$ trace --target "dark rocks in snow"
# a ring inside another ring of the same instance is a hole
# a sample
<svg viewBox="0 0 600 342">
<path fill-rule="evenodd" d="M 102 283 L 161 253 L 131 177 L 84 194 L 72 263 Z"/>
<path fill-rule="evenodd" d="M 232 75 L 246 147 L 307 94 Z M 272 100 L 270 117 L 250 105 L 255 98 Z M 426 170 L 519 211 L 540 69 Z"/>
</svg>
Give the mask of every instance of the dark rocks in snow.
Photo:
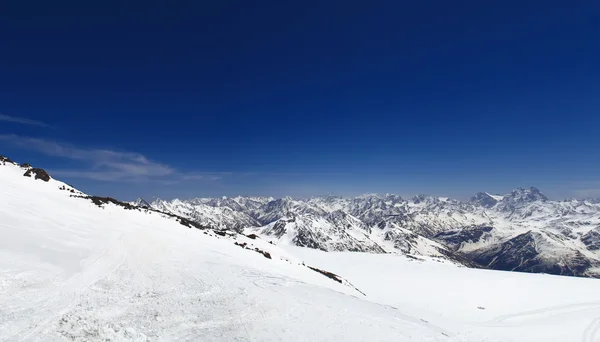
<svg viewBox="0 0 600 342">
<path fill-rule="evenodd" d="M 75 189 L 71 187 L 72 188 L 69 188 L 64 185 L 60 187 L 59 186 L 59 190 L 67 191 L 71 193 L 76 193 Z"/>
<path fill-rule="evenodd" d="M 225 237 L 234 237 L 239 233 L 237 233 L 233 231 L 226 230 L 212 229 L 213 233 L 214 233 L 217 235 Z"/>
<path fill-rule="evenodd" d="M 308 266 L 307 265 L 308 268 L 325 276 L 339 283 L 343 283 L 342 278 L 339 276 L 333 273 L 323 270 L 314 267 Z"/>
<path fill-rule="evenodd" d="M 0 162 L 4 163 L 2 164 L 9 163 L 14 164 L 16 163 L 9 158 L 4 156 L 1 156 L 0 154 Z"/>
<path fill-rule="evenodd" d="M 478 242 L 494 229 L 493 227 L 489 226 L 473 226 L 471 227 L 466 227 L 462 229 L 458 230 L 453 230 L 441 232 L 433 236 L 433 239 L 438 241 L 442 243 L 452 249 L 455 250 L 459 249 L 463 243 L 473 243 Z"/>
<path fill-rule="evenodd" d="M 600 227 L 598 227 L 588 232 L 581 237 L 581 241 L 586 245 L 587 249 L 591 251 L 595 251 L 600 250 Z"/>
<path fill-rule="evenodd" d="M 30 177 L 34 176 L 34 179 L 39 179 L 48 182 L 51 178 L 48 173 L 44 170 L 39 168 L 31 168 L 25 172 L 23 176 Z"/>
<path fill-rule="evenodd" d="M 27 169 L 23 176 L 30 177 L 34 177 L 34 179 L 39 179 L 48 182 L 51 178 L 49 174 L 44 170 L 40 168 L 33 168 L 31 164 L 27 163 L 19 164 L 11 160 L 10 158 L 0 155 L 0 164 L 5 165 L 7 163 L 11 164 L 16 165 L 24 169 Z"/>
<path fill-rule="evenodd" d="M 177 217 L 177 220 L 181 225 L 191 228 L 203 229 L 206 228 L 197 223 L 191 220 L 181 217 Z"/>
<path fill-rule="evenodd" d="M 306 265 L 305 266 L 312 270 L 325 276 L 341 284 L 344 284 L 344 280 L 339 276 L 331 272 L 320 269 Z M 361 291 L 350 283 L 346 281 L 346 285 L 352 288 L 364 296 L 366 296 L 366 294 L 365 293 Z"/>
<path fill-rule="evenodd" d="M 248 250 L 251 250 L 263 255 L 264 257 L 268 259 L 272 259 L 272 258 L 269 252 L 262 250 L 256 247 L 252 248 L 248 247 L 247 243 L 243 243 L 235 242 L 234 244 Z"/>
<path fill-rule="evenodd" d="M 128 203 L 119 201 L 113 198 L 108 197 L 92 196 L 76 196 L 78 197 L 85 198 L 90 200 L 96 205 L 99 207 L 103 208 L 103 205 L 111 203 L 124 208 L 128 210 L 132 210 L 136 209 L 136 207 Z"/>
<path fill-rule="evenodd" d="M 254 248 L 254 252 L 255 251 L 261 254 L 266 258 L 268 259 L 272 259 L 272 258 L 269 252 L 264 251 L 257 248 Z"/>
</svg>

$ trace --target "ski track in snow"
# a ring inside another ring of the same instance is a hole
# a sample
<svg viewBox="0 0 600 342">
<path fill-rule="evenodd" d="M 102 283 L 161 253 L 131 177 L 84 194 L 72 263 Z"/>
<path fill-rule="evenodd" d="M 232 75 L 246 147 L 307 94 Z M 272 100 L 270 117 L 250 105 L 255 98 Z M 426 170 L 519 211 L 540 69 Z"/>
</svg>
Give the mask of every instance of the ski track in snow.
<svg viewBox="0 0 600 342">
<path fill-rule="evenodd" d="M 582 336 L 582 342 L 596 342 L 600 341 L 600 335 L 599 337 L 598 333 L 600 330 L 600 317 L 598 317 L 592 321 L 586 328 Z"/>
<path fill-rule="evenodd" d="M 600 309 L 600 302 L 592 302 L 588 303 L 582 303 L 563 305 L 534 310 L 511 314 L 499 316 L 489 321 L 481 324 L 486 325 L 511 325 L 510 321 L 517 321 L 516 325 L 520 324 L 524 321 L 522 318 L 526 320 L 542 318 L 546 316 L 565 315 L 571 314 L 576 312 Z"/>
<path fill-rule="evenodd" d="M 30 327 L 28 332 L 24 332 L 20 341 L 24 341 L 28 339 L 48 325 L 54 319 L 63 315 L 71 309 L 72 303 L 81 290 L 88 287 L 97 281 L 119 268 L 127 258 L 127 251 L 122 245 L 122 237 L 91 265 L 86 268 L 80 273 L 71 277 L 57 289 L 57 293 L 50 301 L 43 305 L 45 317 L 38 323 L 32 327 Z"/>
</svg>

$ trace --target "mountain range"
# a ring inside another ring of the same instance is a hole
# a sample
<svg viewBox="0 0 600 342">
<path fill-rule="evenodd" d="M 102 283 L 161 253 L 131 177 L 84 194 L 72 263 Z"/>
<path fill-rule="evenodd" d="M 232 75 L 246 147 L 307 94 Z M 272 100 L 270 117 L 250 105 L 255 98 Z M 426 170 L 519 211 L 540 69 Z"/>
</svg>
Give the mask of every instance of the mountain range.
<svg viewBox="0 0 600 342">
<path fill-rule="evenodd" d="M 149 202 L 139 199 L 131 204 L 176 214 L 210 228 L 256 234 L 275 244 L 300 246 L 327 251 L 349 251 L 375 253 L 398 253 L 417 258 L 445 259 L 471 267 L 489 268 L 499 270 L 595 277 L 600 276 L 600 203 L 590 200 L 551 201 L 535 187 L 516 189 L 506 195 L 496 195 L 483 192 L 477 193 L 466 202 L 443 197 L 421 195 L 406 199 L 400 196 L 371 194 L 354 197 L 325 196 L 299 199 L 287 197 L 277 199 L 265 197 L 199 198 L 187 200 L 178 199 L 167 201 L 159 199 Z"/>
<path fill-rule="evenodd" d="M 600 203 L 591 199 L 555 201 L 550 200 L 535 187 L 516 189 L 506 195 L 496 195 L 483 192 L 475 194 L 466 202 L 443 197 L 421 195 L 406 199 L 400 196 L 371 194 L 354 197 L 327 196 L 306 198 L 236 197 L 181 199 L 168 201 L 157 199 L 151 202 L 140 199 L 130 203 L 124 203 L 108 198 L 89 197 L 97 205 L 110 202 L 133 207 L 146 208 L 174 218 L 183 225 L 258 236 L 274 245 L 303 247 L 330 252 L 337 251 L 363 252 L 377 254 L 392 253 L 405 255 L 411 258 L 447 261 L 470 267 L 500 270 L 588 277 L 600 277 Z M 24 176 L 46 181 L 51 178 L 43 169 L 35 168 L 28 164 L 20 164 Z M 67 191 L 73 196 L 86 196 L 71 186 L 64 186 L 61 190 Z M 1 157 L 0 163 L 19 165 L 5 157 Z"/>
</svg>

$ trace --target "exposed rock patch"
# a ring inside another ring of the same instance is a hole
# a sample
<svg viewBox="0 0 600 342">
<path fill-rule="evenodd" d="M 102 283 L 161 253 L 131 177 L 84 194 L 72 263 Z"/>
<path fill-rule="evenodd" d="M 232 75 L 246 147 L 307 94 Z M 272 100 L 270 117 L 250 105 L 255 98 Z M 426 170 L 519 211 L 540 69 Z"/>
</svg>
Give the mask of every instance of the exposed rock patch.
<svg viewBox="0 0 600 342">
<path fill-rule="evenodd" d="M 16 163 L 12 161 L 12 160 L 7 157 L 3 156 L 0 155 L 0 162 L 4 164 L 7 163 L 15 164 Z"/>
<path fill-rule="evenodd" d="M 243 243 L 235 242 L 234 244 L 245 249 L 254 251 L 258 253 L 263 255 L 264 257 L 268 259 L 272 259 L 271 254 L 268 252 L 260 249 L 256 247 L 252 248 L 247 245 L 247 243 Z"/>
<path fill-rule="evenodd" d="M 308 268 L 325 276 L 339 283 L 343 283 L 342 278 L 339 276 L 333 273 L 323 270 L 314 267 L 308 266 L 307 265 Z"/>
<path fill-rule="evenodd" d="M 34 177 L 34 179 L 39 179 L 44 181 L 47 182 L 51 179 L 50 175 L 44 170 L 39 168 L 31 168 L 25 172 L 23 176 L 30 177 Z"/>
</svg>

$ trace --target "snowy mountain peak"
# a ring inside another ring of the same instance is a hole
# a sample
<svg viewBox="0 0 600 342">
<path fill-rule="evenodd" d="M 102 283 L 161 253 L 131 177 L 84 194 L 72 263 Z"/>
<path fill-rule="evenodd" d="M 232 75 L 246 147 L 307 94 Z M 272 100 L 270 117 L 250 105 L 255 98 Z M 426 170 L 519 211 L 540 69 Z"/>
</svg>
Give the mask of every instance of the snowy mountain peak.
<svg viewBox="0 0 600 342">
<path fill-rule="evenodd" d="M 518 206 L 538 201 L 546 201 L 549 199 L 539 191 L 540 190 L 534 187 L 529 188 L 519 188 L 515 189 L 510 193 L 503 196 L 490 194 L 486 192 L 480 192 L 474 195 L 469 201 L 470 202 L 488 209 L 498 205 L 501 210 L 513 210 Z"/>
<path fill-rule="evenodd" d="M 481 206 L 487 208 L 491 208 L 495 206 L 495 205 L 500 201 L 495 198 L 489 194 L 484 192 L 480 192 L 471 197 L 470 202 Z"/>
<path fill-rule="evenodd" d="M 540 192 L 540 190 L 534 187 L 526 188 L 518 188 L 514 190 L 510 193 L 504 196 L 499 206 L 501 210 L 508 211 L 514 211 L 515 209 L 531 203 L 540 201 L 544 202 L 548 200 L 548 198 Z"/>
<path fill-rule="evenodd" d="M 130 203 L 133 205 L 144 208 L 150 208 L 152 207 L 147 201 L 140 197 L 141 198 L 139 198 L 132 202 Z"/>
<path fill-rule="evenodd" d="M 425 202 L 431 202 L 435 201 L 435 198 L 431 196 L 423 194 L 418 194 L 420 195 L 413 196 L 411 199 L 413 203 L 417 204 Z"/>
<path fill-rule="evenodd" d="M 509 194 L 505 196 L 503 200 L 509 199 L 512 200 L 526 202 L 531 202 L 540 200 L 545 201 L 549 199 L 539 191 L 541 190 L 534 187 L 529 188 L 518 188 L 514 190 Z"/>
</svg>

